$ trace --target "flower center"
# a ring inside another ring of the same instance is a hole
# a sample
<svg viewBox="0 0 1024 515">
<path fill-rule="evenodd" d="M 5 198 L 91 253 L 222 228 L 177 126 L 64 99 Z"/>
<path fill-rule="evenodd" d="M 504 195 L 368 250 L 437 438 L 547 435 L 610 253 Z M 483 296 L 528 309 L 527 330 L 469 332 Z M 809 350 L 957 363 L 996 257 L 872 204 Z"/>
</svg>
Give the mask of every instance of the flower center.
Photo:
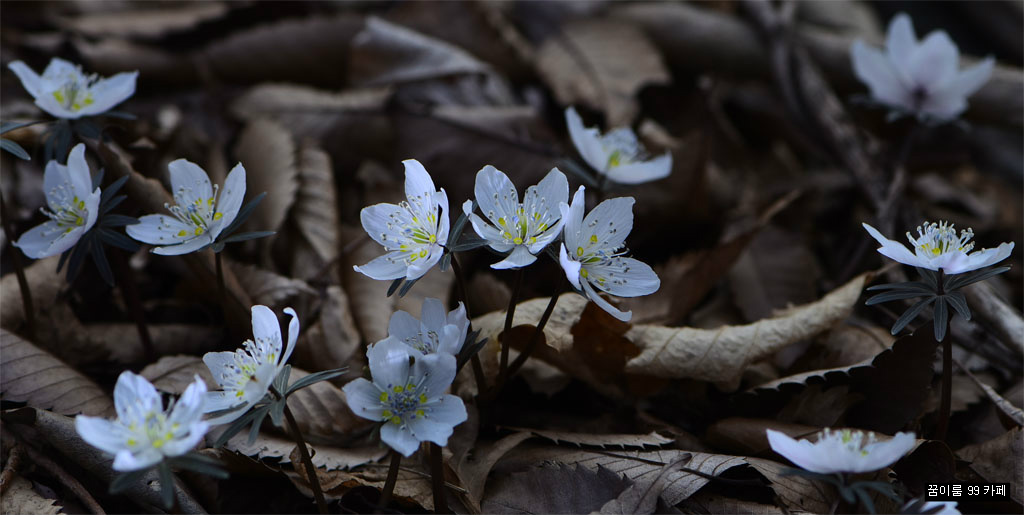
<svg viewBox="0 0 1024 515">
<path fill-rule="evenodd" d="M 918 235 L 916 239 L 910 232 L 906 232 L 908 239 L 917 251 L 929 257 L 937 257 L 944 254 L 954 252 L 968 252 L 973 249 L 974 243 L 969 241 L 973 238 L 973 232 L 970 228 L 961 231 L 958 238 L 954 225 L 946 222 L 932 223 L 925 222 L 922 226 L 917 227 Z"/>
<path fill-rule="evenodd" d="M 440 229 L 440 222 L 436 207 L 422 194 L 401 202 L 397 207 L 401 208 L 389 214 L 386 226 L 393 236 L 389 238 L 387 233 L 380 233 L 381 241 L 394 243 L 384 245 L 387 251 L 399 251 L 403 255 L 399 258 L 407 266 L 422 258 L 426 258 L 438 243 L 438 238 L 437 234 Z M 389 262 L 395 262 L 396 258 L 389 258 Z"/>
<path fill-rule="evenodd" d="M 630 129 L 624 128 L 619 128 L 611 131 L 602 137 L 600 142 L 603 149 L 608 155 L 606 166 L 609 169 L 623 165 L 632 163 L 643 158 L 643 151 L 638 142 L 635 135 Z"/>
<path fill-rule="evenodd" d="M 504 217 L 496 217 L 496 213 L 492 210 L 487 212 L 487 216 L 499 229 L 504 242 L 516 245 L 532 245 L 560 218 L 560 214 L 556 217 L 549 208 L 547 198 L 540 195 L 536 186 L 531 186 L 526 192 L 522 203 L 514 204 L 515 207 L 508 220 Z M 494 196 L 497 204 L 499 195 L 495 192 Z"/>
<path fill-rule="evenodd" d="M 216 211 L 216 199 L 219 185 L 213 185 L 213 196 L 204 199 L 194 196 L 189 188 L 181 187 L 174 193 L 175 206 L 165 203 L 165 207 L 181 222 L 191 227 L 191 231 L 196 237 L 208 231 L 213 222 L 222 218 L 224 214 Z M 183 237 L 188 236 L 190 231 L 182 229 L 176 236 Z"/>
<path fill-rule="evenodd" d="M 413 336 L 404 338 L 403 342 L 425 354 L 431 353 L 437 349 L 439 345 L 439 335 L 434 331 L 427 331 L 426 333 L 420 332 Z"/>
<path fill-rule="evenodd" d="M 54 99 L 64 108 L 75 112 L 79 111 L 84 107 L 94 104 L 94 95 L 90 88 L 98 79 L 97 74 L 87 75 L 83 74 L 79 66 L 77 69 L 62 77 L 50 77 L 56 81 L 61 81 L 60 86 L 52 92 Z"/>
<path fill-rule="evenodd" d="M 382 415 L 385 420 L 397 425 L 403 424 L 406 420 L 424 417 L 429 408 L 426 407 L 427 397 L 425 393 L 421 392 L 421 385 L 417 385 L 410 381 L 405 385 L 388 385 L 388 389 L 381 392 L 379 399 L 384 408 Z"/>
<path fill-rule="evenodd" d="M 237 349 L 234 354 L 234 362 L 226 365 L 221 374 L 221 385 L 226 392 L 233 392 L 236 398 L 241 399 L 244 395 L 245 389 L 250 381 L 260 381 L 255 372 L 265 363 L 276 362 L 277 357 L 271 341 L 264 338 L 258 338 L 255 342 L 251 340 L 244 341 L 244 349 Z"/>
</svg>

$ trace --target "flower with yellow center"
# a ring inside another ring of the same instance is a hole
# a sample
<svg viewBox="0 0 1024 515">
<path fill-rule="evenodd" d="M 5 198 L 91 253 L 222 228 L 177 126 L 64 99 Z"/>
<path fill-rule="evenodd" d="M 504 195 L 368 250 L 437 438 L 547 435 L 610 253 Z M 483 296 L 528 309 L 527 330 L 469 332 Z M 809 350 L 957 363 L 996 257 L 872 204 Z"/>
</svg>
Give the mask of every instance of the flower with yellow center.
<svg viewBox="0 0 1024 515">
<path fill-rule="evenodd" d="M 421 319 L 418 320 L 406 311 L 399 310 L 393 313 L 389 322 L 388 337 L 408 345 L 415 355 L 422 355 L 434 353 L 443 353 L 458 355 L 465 341 L 469 325 L 464 305 L 460 302 L 457 308 L 446 313 L 444 305 L 439 299 L 425 298 L 421 310 Z"/>
<path fill-rule="evenodd" d="M 138 72 L 124 72 L 102 80 L 95 75 L 86 75 L 82 72 L 81 67 L 59 58 L 52 58 L 41 77 L 37 74 L 22 61 L 14 61 L 8 66 L 18 77 L 27 91 L 35 100 L 36 105 L 57 118 L 71 119 L 102 114 L 134 94 Z"/>
<path fill-rule="evenodd" d="M 598 291 L 621 297 L 634 297 L 654 293 L 660 286 L 660 280 L 650 266 L 638 260 L 624 256 L 625 252 L 624 244 L 633 224 L 632 206 L 635 200 L 630 197 L 608 199 L 597 206 L 584 218 L 584 186 L 574 194 L 571 206 L 561 203 L 560 208 L 565 223 L 563 233 L 563 244 L 560 249 L 560 263 L 570 283 L 607 312 L 622 321 L 630 321 L 632 312 L 622 312 L 601 297 Z"/>
<path fill-rule="evenodd" d="M 243 415 L 249 407 L 261 401 L 267 393 L 273 381 L 284 368 L 295 346 L 300 330 L 300 325 L 295 310 L 285 307 L 284 312 L 291 316 L 288 328 L 288 340 L 286 348 L 282 343 L 282 337 L 277 317 L 271 309 L 261 304 L 251 307 L 253 339 L 244 342 L 244 349 L 238 349 L 234 352 L 211 352 L 204 355 L 203 360 L 222 390 L 209 392 L 205 396 L 204 413 L 210 413 L 236 407 L 233 411 L 212 418 L 207 421 L 212 425 L 227 424 Z"/>
<path fill-rule="evenodd" d="M 534 262 L 537 254 L 558 237 L 563 223 L 558 205 L 568 200 L 568 183 L 564 174 L 555 167 L 536 185 L 527 188 L 521 204 L 515 187 L 506 175 L 492 166 L 487 165 L 477 173 L 474 191 L 477 204 L 490 223 L 472 212 L 474 202 L 467 200 L 462 208 L 468 216 L 476 233 L 487 241 L 491 248 L 500 253 L 511 252 L 501 261 L 490 266 L 496 269 L 521 268 Z"/>
<path fill-rule="evenodd" d="M 357 378 L 343 387 L 349 407 L 354 414 L 367 419 L 383 422 L 380 432 L 382 441 L 406 457 L 411 456 L 419 447 L 421 441 L 428 441 L 444 446 L 453 432 L 453 427 L 467 420 L 467 412 L 461 398 L 445 392 L 454 380 L 456 369 L 456 357 L 446 353 L 437 353 L 422 355 L 412 353 L 409 347 L 394 339 L 385 339 L 373 345 L 366 353 L 373 382 L 363 378 Z"/>
<path fill-rule="evenodd" d="M 865 223 L 861 224 L 881 246 L 877 251 L 881 254 L 903 264 L 925 269 L 937 271 L 941 269 L 946 274 L 957 274 L 972 271 L 998 263 L 1009 256 L 1014 246 L 1014 242 L 1004 243 L 993 249 L 983 249 L 973 253 L 974 243 L 970 241 L 974 235 L 972 229 L 962 230 L 958 236 L 953 225 L 946 222 L 932 223 L 926 222 L 917 228 L 917 238 L 907 231 L 907 237 L 913 248 L 913 253 L 900 243 L 886 238 L 873 227 Z"/>
<path fill-rule="evenodd" d="M 95 447 L 114 456 L 113 469 L 120 471 L 130 471 L 148 468 L 168 457 L 180 456 L 192 450 L 203 438 L 209 428 L 209 424 L 201 420 L 203 411 L 203 397 L 206 392 L 205 383 L 197 375 L 177 401 L 164 410 L 159 392 L 142 376 L 126 371 L 119 376 L 114 391 L 114 403 L 118 418 L 112 421 L 103 418 L 80 415 L 75 418 L 76 430 L 83 440 Z"/>
<path fill-rule="evenodd" d="M 448 217 L 448 200 L 444 190 L 436 191 L 431 177 L 417 160 L 404 160 L 406 200 L 399 204 L 381 203 L 363 208 L 360 214 L 362 226 L 369 236 L 384 247 L 387 253 L 361 266 L 354 266 L 355 270 L 377 280 L 390 280 L 404 278 L 411 281 L 423 276 L 429 269 L 441 259 L 443 252 L 442 246 L 447 240 L 450 224 Z"/>
<path fill-rule="evenodd" d="M 614 182 L 622 184 L 638 184 L 668 177 L 672 169 L 672 158 L 669 152 L 649 159 L 645 150 L 639 143 L 633 130 L 627 127 L 616 128 L 602 136 L 597 128 L 584 126 L 581 118 L 573 107 L 568 107 L 565 112 L 566 122 L 572 142 L 583 159 L 599 174 Z"/>
<path fill-rule="evenodd" d="M 55 161 L 51 161 L 46 165 L 43 184 L 48 207 L 41 210 L 50 220 L 31 229 L 25 233 L 13 244 L 18 247 L 29 257 L 37 259 L 62 253 L 72 247 L 96 223 L 102 191 L 98 188 L 93 191 L 89 168 L 84 156 L 85 148 L 84 144 L 77 144 L 71 151 L 67 160 L 67 165 L 62 165 Z"/>
<path fill-rule="evenodd" d="M 246 189 L 246 176 L 244 167 L 239 163 L 230 172 L 225 180 L 224 191 L 218 196 L 219 186 L 212 186 L 207 173 L 196 164 L 179 158 L 168 165 L 171 186 L 175 205 L 164 204 L 173 216 L 158 214 L 147 215 L 140 218 L 140 223 L 126 227 L 126 232 L 136 240 L 156 246 L 152 252 L 163 255 L 181 255 L 200 249 L 214 242 L 223 230 L 231 225 L 240 210 Z"/>
<path fill-rule="evenodd" d="M 916 440 L 914 433 L 898 433 L 890 439 L 882 441 L 872 432 L 852 431 L 848 429 L 838 430 L 825 429 L 817 434 L 815 443 L 805 439 L 797 441 L 783 433 L 768 429 L 767 436 L 773 450 L 805 470 L 822 474 L 871 472 L 890 466 L 914 448 Z"/>
</svg>

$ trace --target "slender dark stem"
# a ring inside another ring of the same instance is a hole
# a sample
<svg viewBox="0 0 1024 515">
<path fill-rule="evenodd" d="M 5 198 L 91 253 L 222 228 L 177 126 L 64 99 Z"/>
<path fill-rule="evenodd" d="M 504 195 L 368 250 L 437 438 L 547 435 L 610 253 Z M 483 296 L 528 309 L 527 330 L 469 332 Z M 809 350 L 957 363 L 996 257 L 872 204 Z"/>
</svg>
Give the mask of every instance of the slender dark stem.
<svg viewBox="0 0 1024 515">
<path fill-rule="evenodd" d="M 516 278 L 514 287 L 510 297 L 505 319 L 503 332 L 501 336 L 501 354 L 499 370 L 499 376 L 504 376 L 508 366 L 508 359 L 510 343 L 509 341 L 511 329 L 516 308 L 516 303 L 521 291 L 524 276 L 525 272 L 525 268 L 520 268 Z"/>
<path fill-rule="evenodd" d="M 451 263 L 456 279 L 457 288 L 459 297 L 465 308 L 467 313 L 467 319 L 469 313 L 468 290 L 465 283 L 465 277 L 463 271 L 455 253 L 451 252 Z M 483 391 L 485 384 L 483 369 L 478 355 L 475 352 L 470 358 L 475 382 L 478 392 Z M 467 334 L 471 334 L 473 331 L 471 319 L 468 328 Z"/>
<path fill-rule="evenodd" d="M 391 459 L 387 477 L 379 500 L 377 510 L 378 512 L 387 507 L 390 501 L 396 484 L 401 461 L 401 454 L 393 450 L 391 452 Z"/>
<path fill-rule="evenodd" d="M 512 377 L 521 368 L 532 353 L 536 348 L 539 342 L 545 326 L 553 312 L 553 311 L 563 288 L 558 288 L 552 295 L 539 322 L 526 346 L 511 365 L 508 370 L 506 376 L 508 378 Z"/>
<path fill-rule="evenodd" d="M 118 285 L 125 298 L 126 305 L 136 325 L 142 347 L 147 362 L 152 362 L 156 360 L 157 356 L 145 319 L 141 297 L 129 265 L 122 251 L 116 249 L 112 249 L 115 267 L 119 276 Z"/>
<path fill-rule="evenodd" d="M 308 449 L 298 425 L 282 394 L 272 385 L 269 389 L 273 395 L 285 402 L 284 413 L 291 432 L 300 452 L 301 458 L 318 507 L 319 513 L 324 514 L 328 513 L 327 506 L 315 467 L 312 462 Z"/>
<path fill-rule="evenodd" d="M 430 442 L 429 446 L 430 454 L 429 458 L 430 462 L 433 496 L 434 506 L 434 512 L 438 514 L 447 514 L 451 513 L 445 495 L 445 486 L 443 464 L 442 447 L 435 443 Z"/>
<path fill-rule="evenodd" d="M 951 337 L 948 333 L 942 342 L 943 348 L 943 358 L 942 381 L 939 419 L 935 437 L 936 440 L 945 441 L 946 439 L 951 411 L 952 373 L 952 344 Z M 940 296 L 944 295 L 944 271 L 940 268 L 938 272 L 937 285 L 937 294 Z M 952 310 L 950 310 L 950 319 L 952 315 Z M 945 321 L 948 325 L 949 320 Z"/>
<path fill-rule="evenodd" d="M 223 270 L 221 252 L 215 252 L 215 262 L 218 285 L 218 291 L 220 304 L 223 310 L 226 310 L 226 291 Z"/>
<path fill-rule="evenodd" d="M 35 316 L 31 292 L 24 271 L 24 266 L 20 249 L 14 248 L 13 243 L 14 234 L 10 216 L 7 211 L 5 202 L 3 200 L 2 194 L 0 194 L 0 216 L 3 220 L 3 229 L 7 236 L 10 253 L 15 267 L 15 271 L 22 301 L 25 318 L 29 334 L 34 337 L 35 333 Z"/>
</svg>

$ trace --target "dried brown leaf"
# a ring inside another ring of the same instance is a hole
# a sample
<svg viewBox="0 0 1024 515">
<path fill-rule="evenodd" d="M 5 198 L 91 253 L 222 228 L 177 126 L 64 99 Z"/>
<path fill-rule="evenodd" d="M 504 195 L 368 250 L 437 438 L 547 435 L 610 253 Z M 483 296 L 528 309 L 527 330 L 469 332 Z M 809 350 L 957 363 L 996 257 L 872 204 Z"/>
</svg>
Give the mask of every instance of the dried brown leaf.
<svg viewBox="0 0 1024 515">
<path fill-rule="evenodd" d="M 234 155 L 246 169 L 247 195 L 250 198 L 265 191 L 267 195 L 254 211 L 251 217 L 243 225 L 243 230 L 260 231 L 277 231 L 281 226 L 296 197 L 299 184 L 296 163 L 296 147 L 289 132 L 282 126 L 275 122 L 264 119 L 258 119 L 249 123 L 242 131 L 234 150 Z"/>
<path fill-rule="evenodd" d="M 196 324 L 147 324 L 147 330 L 151 338 L 155 354 L 160 356 L 175 354 L 200 354 L 214 349 L 223 336 L 222 328 Z M 125 323 L 102 323 L 85 325 L 80 329 L 85 339 L 102 347 L 113 361 L 120 363 L 142 363 L 145 359 L 145 352 L 139 338 L 138 325 Z"/>
<path fill-rule="evenodd" d="M 556 466 L 536 467 L 495 479 L 482 506 L 484 513 L 512 514 L 563 513 L 590 513 L 599 509 L 606 501 L 613 500 L 617 494 L 630 486 L 630 481 L 603 467 L 592 470 L 585 467 L 560 464 Z"/>
<path fill-rule="evenodd" d="M 298 230 L 324 263 L 330 263 L 337 257 L 339 249 L 338 225 L 339 217 L 333 172 L 330 157 L 317 147 L 304 146 L 299 149 L 298 162 L 298 173 L 299 187 L 295 204 L 291 213 L 292 219 Z"/>
<path fill-rule="evenodd" d="M 33 307 L 37 318 L 56 301 L 63 283 L 63 276 L 58 274 L 56 270 L 59 259 L 58 255 L 33 262 L 24 269 L 27 284 L 32 296 Z M 0 327 L 11 330 L 19 329 L 25 321 L 25 313 L 21 295 L 21 291 L 15 274 L 7 274 L 0 281 L 0 304 L 3 308 L 0 312 Z"/>
<path fill-rule="evenodd" d="M 1020 460 L 1024 452 L 1024 432 L 1018 427 L 1007 432 L 1001 436 L 989 441 L 964 447 L 956 451 L 957 456 L 964 460 L 971 462 L 971 468 L 987 481 L 993 483 L 1009 483 L 1009 495 L 1018 503 L 1024 503 L 1022 496 L 1022 484 L 1024 484 L 1024 460 Z"/>
<path fill-rule="evenodd" d="M 556 444 L 563 443 L 573 444 L 577 446 L 612 447 L 624 448 L 629 447 L 661 447 L 674 441 L 653 431 L 647 434 L 612 434 L 584 433 L 564 431 L 520 428 L 511 427 L 507 429 L 525 432 L 554 441 Z"/>
<path fill-rule="evenodd" d="M 788 314 L 741 326 L 728 326 L 713 330 L 686 328 L 670 328 L 658 326 L 633 326 L 625 336 L 640 348 L 641 354 L 627 362 L 626 371 L 652 375 L 660 377 L 689 378 L 715 382 L 728 389 L 735 389 L 746 366 L 791 344 L 823 332 L 849 315 L 868 278 L 868 274 L 862 274 L 818 301 L 791 310 Z"/>
<path fill-rule="evenodd" d="M 95 41 L 85 38 L 75 37 L 73 41 L 74 47 L 82 56 L 85 66 L 89 71 L 104 75 L 110 75 L 127 71 L 138 71 L 146 82 L 156 82 L 173 85 L 190 85 L 199 82 L 200 75 L 194 61 L 178 54 L 168 52 L 163 49 L 137 43 L 123 39 L 106 38 Z"/>
<path fill-rule="evenodd" d="M 328 369 L 348 367 L 348 372 L 336 382 L 344 382 L 361 376 L 363 367 L 366 363 L 365 352 L 359 333 L 352 315 L 349 301 L 343 290 L 338 285 L 330 285 L 326 291 L 326 298 L 322 304 L 318 321 L 311 327 L 303 329 L 293 355 L 293 363 L 308 369 Z"/>
<path fill-rule="evenodd" d="M 226 3 L 210 1 L 181 4 L 165 7 L 155 4 L 136 4 L 135 8 L 126 10 L 112 10 L 103 12 L 87 13 L 74 17 L 63 17 L 56 20 L 57 24 L 63 28 L 91 37 L 132 37 L 157 38 L 167 34 L 193 28 L 197 25 L 223 16 L 229 9 Z"/>
<path fill-rule="evenodd" d="M 0 329 L 0 352 L 3 356 L 0 367 L 0 391 L 4 400 L 24 402 L 33 407 L 52 410 L 60 414 L 72 415 L 81 413 L 92 416 L 108 416 L 114 412 L 112 400 L 95 383 L 50 354 L 40 349 L 32 343 L 5 329 Z"/>
<path fill-rule="evenodd" d="M 973 374 L 967 373 L 970 378 L 995 405 L 998 410 L 1019 426 L 1024 426 L 1024 411 L 1014 405 L 988 385 L 980 380 Z"/>
<path fill-rule="evenodd" d="M 273 309 L 279 310 L 290 306 L 295 307 L 300 314 L 308 312 L 308 308 L 313 305 L 318 296 L 317 292 L 303 280 L 283 276 L 264 268 L 254 265 L 242 265 L 226 260 L 252 300 L 253 304 L 260 304 L 269 306 Z"/>
<path fill-rule="evenodd" d="M 791 510 L 787 512 L 780 507 L 770 504 L 764 504 L 757 502 L 736 499 L 705 491 L 700 491 L 681 503 L 679 509 L 684 513 L 724 513 L 754 515 L 785 515 L 798 513 Z"/>
<path fill-rule="evenodd" d="M 743 460 L 752 466 L 770 482 L 770 486 L 778 498 L 787 508 L 814 513 L 829 513 L 835 494 L 833 487 L 823 482 L 799 475 L 790 475 L 785 472 L 790 468 L 777 462 L 760 458 L 748 457 Z"/>
<path fill-rule="evenodd" d="M 460 481 L 467 491 L 467 500 L 472 507 L 479 511 L 481 507 L 481 502 L 484 496 L 486 481 L 491 470 L 498 461 L 511 450 L 527 439 L 531 437 L 530 433 L 518 432 L 492 442 L 478 442 L 471 453 L 462 454 L 453 468 Z"/>
<path fill-rule="evenodd" d="M 639 109 L 635 96 L 643 86 L 651 84 L 668 84 L 671 78 L 656 48 L 639 27 L 619 19 L 585 19 L 566 23 L 561 28 L 561 34 L 547 39 L 538 51 L 536 64 L 542 77 L 552 89 L 559 102 L 564 105 L 581 104 L 604 111 L 610 127 L 626 126 L 632 123 Z"/>
<path fill-rule="evenodd" d="M 139 374 L 145 378 L 158 389 L 169 393 L 180 394 L 194 381 L 196 375 L 203 379 L 209 391 L 220 389 L 208 367 L 198 357 L 185 355 L 163 356 L 156 362 L 145 367 Z"/>
<path fill-rule="evenodd" d="M 346 470 L 379 460 L 388 455 L 388 449 L 378 445 L 348 448 L 317 444 L 306 443 L 313 448 L 312 455 L 312 460 L 315 466 L 325 471 Z M 293 454 L 297 449 L 295 441 L 287 437 L 261 432 L 252 444 L 248 444 L 248 435 L 246 431 L 242 431 L 230 439 L 224 444 L 224 448 L 258 459 L 273 459 L 280 464 L 297 463 Z"/>
<path fill-rule="evenodd" d="M 761 230 L 750 242 L 728 272 L 729 282 L 734 300 L 749 322 L 772 316 L 776 310 L 813 301 L 816 294 L 817 266 L 814 255 L 797 234 L 769 225 Z"/>
<path fill-rule="evenodd" d="M 10 483 L 5 483 L 4 495 L 0 499 L 0 511 L 5 514 L 22 514 L 55 515 L 61 512 L 62 507 L 57 500 L 44 497 L 33 489 L 33 483 L 19 475 L 14 475 Z"/>
<path fill-rule="evenodd" d="M 334 133 L 339 126 L 361 124 L 371 113 L 383 110 L 384 105 L 393 93 L 390 88 L 372 88 L 348 90 L 337 92 L 322 90 L 303 85 L 282 83 L 269 83 L 255 86 L 243 94 L 231 104 L 230 109 L 235 116 L 246 121 L 262 118 L 270 119 L 287 128 L 298 141 L 308 138 L 321 140 Z"/>
</svg>

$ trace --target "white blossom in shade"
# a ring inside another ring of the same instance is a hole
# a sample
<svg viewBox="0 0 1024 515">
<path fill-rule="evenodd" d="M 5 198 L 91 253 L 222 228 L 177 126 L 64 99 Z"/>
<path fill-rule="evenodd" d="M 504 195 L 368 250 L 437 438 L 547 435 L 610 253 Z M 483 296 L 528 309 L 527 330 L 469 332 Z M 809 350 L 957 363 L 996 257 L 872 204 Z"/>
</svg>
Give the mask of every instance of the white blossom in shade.
<svg viewBox="0 0 1024 515">
<path fill-rule="evenodd" d="M 294 349 L 300 330 L 300 324 L 295 311 L 291 307 L 283 309 L 290 317 L 287 346 L 284 346 L 277 316 L 268 306 L 256 305 L 251 307 L 253 339 L 244 342 L 244 348 L 231 352 L 209 352 L 204 355 L 203 360 L 222 390 L 206 393 L 204 412 L 210 413 L 236 407 L 234 411 L 210 418 L 208 422 L 212 425 L 227 424 L 242 416 L 250 406 L 263 399 L 272 383 L 285 366 Z"/>
<path fill-rule="evenodd" d="M 938 510 L 930 515 L 962 515 L 958 508 L 958 503 L 954 501 L 926 501 L 913 513 L 926 513 L 935 508 L 941 508 Z M 905 504 L 901 510 L 901 512 L 906 513 L 916 501 L 912 499 L 912 500 Z"/>
<path fill-rule="evenodd" d="M 429 174 L 417 160 L 403 160 L 405 168 L 405 191 L 407 199 L 399 204 L 379 203 L 362 209 L 360 215 L 362 226 L 372 239 L 384 246 L 386 253 L 362 266 L 354 266 L 355 270 L 377 280 L 391 280 L 401 278 L 412 280 L 420 278 L 435 264 L 440 260 L 443 253 L 443 244 L 447 241 L 450 224 L 448 217 L 448 199 L 444 190 L 437 191 Z"/>
<path fill-rule="evenodd" d="M 438 299 L 426 298 L 423 303 L 419 321 L 409 313 L 401 310 L 395 312 L 390 319 L 388 339 L 393 339 L 405 344 L 415 351 L 415 356 L 436 353 L 458 354 L 463 346 L 469 326 L 469 322 L 464 305 L 460 302 L 457 308 L 446 313 L 443 303 Z"/>
<path fill-rule="evenodd" d="M 806 471 L 824 474 L 841 473 L 859 473 L 875 471 L 889 466 L 900 459 L 914 448 L 916 439 L 914 433 L 898 433 L 887 441 L 879 441 L 874 432 L 826 429 L 818 433 L 816 443 L 803 439 L 797 441 L 783 433 L 767 429 L 767 436 L 772 449 Z"/>
<path fill-rule="evenodd" d="M 366 353 L 373 382 L 363 378 L 357 378 L 343 387 L 349 407 L 358 416 L 383 423 L 380 432 L 382 441 L 406 457 L 412 455 L 424 440 L 444 446 L 453 432 L 453 427 L 467 420 L 467 412 L 461 398 L 445 392 L 454 379 L 456 371 L 456 357 L 446 353 L 419 355 L 411 352 L 409 347 L 393 339 L 385 339 L 373 345 Z"/>
<path fill-rule="evenodd" d="M 584 127 L 582 120 L 574 108 L 569 106 L 564 113 L 572 142 L 584 160 L 601 175 L 614 182 L 622 184 L 637 184 L 661 179 L 668 176 L 672 169 L 672 158 L 669 152 L 650 159 L 644 148 L 640 145 L 633 130 L 627 127 L 613 129 L 603 136 L 598 129 Z"/>
<path fill-rule="evenodd" d="M 13 245 L 17 246 L 29 257 L 37 259 L 62 253 L 72 247 L 96 223 L 101 195 L 101 190 L 97 188 L 93 190 L 89 167 L 86 161 L 84 144 L 79 144 L 71 149 L 65 166 L 54 160 L 46 164 L 43 185 L 48 208 L 40 209 L 50 220 L 27 231 Z"/>
<path fill-rule="evenodd" d="M 152 252 L 162 255 L 181 255 L 200 249 L 214 242 L 221 232 L 234 221 L 241 207 L 246 188 L 246 175 L 244 167 L 239 163 L 229 173 L 225 181 L 224 191 L 218 194 L 220 185 L 212 185 L 206 172 L 196 164 L 184 159 L 179 159 L 169 163 L 168 168 L 175 205 L 164 204 L 173 216 L 154 214 L 143 216 L 138 224 L 127 226 L 126 231 L 131 237 L 139 241 L 156 246 Z"/>
<path fill-rule="evenodd" d="M 581 289 L 586 296 L 619 320 L 627 321 L 631 320 L 631 312 L 621 312 L 600 296 L 599 291 L 621 297 L 634 297 L 654 293 L 660 286 L 660 280 L 651 268 L 641 261 L 623 256 L 626 250 L 623 244 L 632 227 L 633 221 L 632 206 L 635 200 L 629 196 L 606 200 L 597 206 L 584 219 L 584 187 L 581 186 L 574 195 L 571 205 L 560 204 L 564 226 L 563 244 L 560 249 L 560 263 L 568 279 L 575 288 Z"/>
<path fill-rule="evenodd" d="M 17 76 L 38 107 L 58 118 L 71 119 L 101 114 L 134 95 L 138 71 L 119 73 L 109 78 L 101 79 L 95 74 L 85 75 L 82 71 L 81 67 L 59 58 L 52 58 L 42 77 L 20 60 L 11 62 L 8 66 Z"/>
<path fill-rule="evenodd" d="M 1011 253 L 1014 246 L 1014 242 L 1002 243 L 996 248 L 971 252 L 974 246 L 972 229 L 962 230 L 958 236 L 953 225 L 946 222 L 930 223 L 926 222 L 917 228 L 917 238 L 907 231 L 907 237 L 913 247 L 913 253 L 900 243 L 886 238 L 875 228 L 865 223 L 861 224 L 881 246 L 877 251 L 883 255 L 903 264 L 936 271 L 942 269 L 945 274 L 956 274 L 972 271 L 992 265 L 1006 259 Z"/>
<path fill-rule="evenodd" d="M 967 98 L 981 87 L 990 78 L 995 60 L 989 57 L 974 65 L 961 71 L 959 67 L 959 50 L 945 31 L 937 30 L 928 34 L 923 41 L 918 42 L 909 16 L 901 12 L 891 20 L 887 32 L 886 47 L 884 51 L 868 46 L 861 40 L 855 41 L 850 48 L 854 71 L 859 80 L 867 85 L 874 99 L 898 110 L 916 114 L 919 118 L 943 121 L 955 118 L 967 108 Z"/>
<path fill-rule="evenodd" d="M 203 438 L 209 428 L 209 423 L 202 421 L 203 398 L 207 387 L 198 374 L 177 401 L 171 403 L 167 410 L 163 410 L 160 393 L 143 377 L 126 370 L 119 376 L 114 391 L 114 403 L 118 418 L 112 421 L 103 418 L 80 415 L 75 418 L 76 430 L 83 440 L 95 447 L 114 456 L 113 469 L 120 471 L 128 471 L 144 469 L 156 464 L 165 458 L 182 455 L 193 449 Z"/>
<path fill-rule="evenodd" d="M 501 253 L 512 251 L 501 261 L 490 266 L 496 269 L 520 268 L 533 263 L 536 259 L 535 255 L 557 238 L 563 223 L 558 206 L 568 200 L 568 183 L 564 174 L 554 167 L 538 184 L 527 188 L 521 204 L 515 187 L 506 175 L 492 166 L 487 165 L 477 173 L 474 190 L 477 204 L 489 223 L 471 211 L 473 202 L 468 200 L 463 204 L 463 210 L 469 217 L 475 232 L 487 241 L 490 248 Z"/>
</svg>

